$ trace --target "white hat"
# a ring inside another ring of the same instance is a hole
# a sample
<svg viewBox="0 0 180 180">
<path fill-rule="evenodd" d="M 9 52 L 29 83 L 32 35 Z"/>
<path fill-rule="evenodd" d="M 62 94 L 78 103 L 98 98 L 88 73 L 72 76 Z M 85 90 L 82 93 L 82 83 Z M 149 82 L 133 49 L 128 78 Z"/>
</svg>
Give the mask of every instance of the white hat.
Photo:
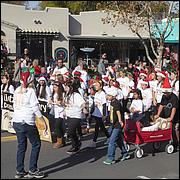
<svg viewBox="0 0 180 180">
<path fill-rule="evenodd" d="M 39 76 L 38 82 L 40 82 L 42 80 L 46 82 L 47 82 L 45 77 L 41 76 L 40 78 Z"/>
<path fill-rule="evenodd" d="M 113 87 L 109 88 L 107 91 L 107 95 L 113 96 L 114 97 L 118 95 L 118 91 L 117 88 Z"/>
</svg>

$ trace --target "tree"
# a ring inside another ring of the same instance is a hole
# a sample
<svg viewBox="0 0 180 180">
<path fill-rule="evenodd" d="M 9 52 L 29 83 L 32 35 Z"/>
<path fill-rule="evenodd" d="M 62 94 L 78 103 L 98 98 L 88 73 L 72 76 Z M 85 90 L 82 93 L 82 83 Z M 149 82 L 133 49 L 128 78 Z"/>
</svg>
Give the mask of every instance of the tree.
<svg viewBox="0 0 180 180">
<path fill-rule="evenodd" d="M 40 4 L 41 9 L 44 9 L 46 7 L 58 7 L 69 8 L 69 11 L 73 14 L 78 14 L 83 11 L 92 11 L 96 10 L 96 6 L 99 1 L 41 1 Z"/>
<path fill-rule="evenodd" d="M 13 4 L 18 5 L 24 5 L 26 1 L 0 1 L 3 3 Z"/>
<path fill-rule="evenodd" d="M 127 24 L 132 32 L 136 34 L 140 39 L 145 49 L 147 57 L 149 61 L 153 66 L 157 66 L 161 68 L 163 59 L 163 53 L 165 48 L 164 45 L 165 39 L 169 36 L 173 29 L 173 17 L 177 16 L 179 10 L 175 10 L 179 5 L 177 1 L 120 1 L 100 1 L 97 5 L 97 9 L 104 11 L 107 14 L 105 18 L 102 19 L 103 23 L 112 23 L 114 27 L 118 24 L 117 23 Z M 150 55 L 147 43 L 150 43 L 150 46 L 155 57 L 154 60 Z M 146 31 L 148 34 L 148 42 L 143 37 L 143 31 Z M 166 18 L 166 19 L 162 25 L 162 20 Z"/>
</svg>

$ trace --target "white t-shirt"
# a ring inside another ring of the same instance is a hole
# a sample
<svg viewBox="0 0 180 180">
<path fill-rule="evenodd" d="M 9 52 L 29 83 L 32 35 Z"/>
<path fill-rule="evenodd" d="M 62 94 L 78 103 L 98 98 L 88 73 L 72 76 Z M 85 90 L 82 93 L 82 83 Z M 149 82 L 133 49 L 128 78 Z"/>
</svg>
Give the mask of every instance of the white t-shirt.
<svg viewBox="0 0 180 180">
<path fill-rule="evenodd" d="M 119 81 L 120 87 L 121 89 L 124 97 L 127 97 L 128 95 L 129 83 L 129 79 L 126 77 L 121 77 L 117 78 L 118 83 Z"/>
<path fill-rule="evenodd" d="M 160 103 L 163 95 L 164 94 L 161 87 L 161 83 L 160 82 L 154 90 L 155 92 L 155 96 L 157 103 Z"/>
<path fill-rule="evenodd" d="M 52 94 L 52 92 L 49 86 L 46 85 L 46 90 L 45 88 L 46 94 L 45 100 L 49 100 L 51 98 Z M 42 90 L 42 86 L 41 85 L 40 90 L 38 98 L 40 98 L 40 94 Z"/>
<path fill-rule="evenodd" d="M 67 71 L 68 73 L 68 70 L 66 66 L 64 66 L 61 68 L 55 67 L 54 72 L 53 70 L 53 75 L 58 74 L 64 75 Z"/>
<path fill-rule="evenodd" d="M 61 105 L 57 105 L 55 104 L 51 107 L 54 108 L 54 117 L 57 118 L 63 118 L 64 111 L 64 107 Z M 58 95 L 59 94 L 55 93 L 53 99 L 53 101 L 58 100 Z"/>
<path fill-rule="evenodd" d="M 98 117 L 102 117 L 103 115 L 103 104 L 107 103 L 106 102 L 106 95 L 104 91 L 100 91 L 102 92 L 96 92 L 95 95 L 94 99 L 95 105 L 95 109 L 92 115 Z"/>
<path fill-rule="evenodd" d="M 136 110 L 134 111 L 141 111 L 138 113 L 142 113 L 143 111 L 143 103 L 141 99 L 136 99 L 138 100 L 134 99 L 133 100 L 131 104 L 130 109 L 133 108 Z"/>
<path fill-rule="evenodd" d="M 130 90 L 130 88 L 133 89 L 134 89 L 134 85 L 135 85 L 134 81 L 131 79 L 129 79 L 129 84 L 127 85 L 129 85 L 129 89 L 127 90 Z M 128 96 L 128 98 L 133 98 L 133 92 L 130 92 Z"/>
<path fill-rule="evenodd" d="M 173 81 L 171 81 L 171 86 L 173 89 L 173 93 L 176 94 L 177 97 L 179 97 L 179 80 L 175 81 L 177 82 Z M 175 85 L 174 83 L 175 82 Z"/>
<path fill-rule="evenodd" d="M 39 108 L 39 102 L 36 95 L 35 90 L 31 88 L 27 88 L 25 92 L 24 90 L 24 93 L 20 93 L 20 88 L 22 87 L 19 87 L 15 90 L 14 95 L 14 103 L 13 105 L 14 109 L 12 121 L 13 122 L 21 123 L 24 122 L 30 125 L 35 125 L 35 115 L 39 116 L 37 117 L 42 117 L 42 115 Z"/>
<path fill-rule="evenodd" d="M 81 119 L 82 117 L 82 106 L 85 102 L 84 98 L 78 93 L 73 93 L 70 98 L 69 101 L 69 103 L 65 109 L 66 116 L 72 118 L 77 118 Z"/>
<path fill-rule="evenodd" d="M 152 90 L 155 91 L 156 88 L 158 83 L 158 80 L 151 80 L 153 81 L 149 81 L 149 85 Z"/>
<path fill-rule="evenodd" d="M 142 99 L 144 107 L 145 111 L 149 109 L 151 107 L 152 103 L 152 89 L 150 88 L 146 88 L 148 89 L 143 89 L 145 90 L 141 89 L 141 90 L 143 101 Z"/>
</svg>

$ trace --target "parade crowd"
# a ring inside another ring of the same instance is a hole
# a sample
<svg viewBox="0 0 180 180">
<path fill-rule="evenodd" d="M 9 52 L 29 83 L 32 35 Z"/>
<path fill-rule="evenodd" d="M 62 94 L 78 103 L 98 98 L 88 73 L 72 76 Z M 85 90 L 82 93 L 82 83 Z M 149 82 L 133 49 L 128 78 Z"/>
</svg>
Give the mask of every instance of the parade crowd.
<svg viewBox="0 0 180 180">
<path fill-rule="evenodd" d="M 25 177 L 27 174 L 24 168 L 24 158 L 27 145 L 27 141 L 24 137 L 28 137 L 32 145 L 32 151 L 28 176 L 33 177 L 44 177 L 43 173 L 38 170 L 37 163 L 41 144 L 38 134 L 37 128 L 35 128 L 35 115 L 41 118 L 46 131 L 48 126 L 44 123 L 43 118 L 38 106 L 38 100 L 46 101 L 48 105 L 49 115 L 49 121 L 51 129 L 51 133 L 55 136 L 55 141 L 52 145 L 53 148 L 60 148 L 66 145 L 67 137 L 71 140 L 71 147 L 66 153 L 71 154 L 78 153 L 82 144 L 83 133 L 82 124 L 85 125 L 85 133 L 90 133 L 90 129 L 94 127 L 93 138 L 88 146 L 95 149 L 100 130 L 106 135 L 108 145 L 107 156 L 103 163 L 109 165 L 115 163 L 115 152 L 117 144 L 121 151 L 120 162 L 130 158 L 124 143 L 123 132 L 124 125 L 127 118 L 133 121 L 141 121 L 142 127 L 151 127 L 157 117 L 169 118 L 173 125 L 173 142 L 176 149 L 179 148 L 179 90 L 179 68 L 169 71 L 165 68 L 160 69 L 156 67 L 147 66 L 147 62 L 143 61 L 136 61 L 135 64 L 129 63 L 122 67 L 120 60 L 115 60 L 113 64 L 109 65 L 104 63 L 107 58 L 107 54 L 103 53 L 99 63 L 93 63 L 90 68 L 82 58 L 78 58 L 78 65 L 73 69 L 69 69 L 64 65 L 63 60 L 57 59 L 54 64 L 52 63 L 47 67 L 43 65 L 39 65 L 37 59 L 32 61 L 26 52 L 23 57 L 17 57 L 14 64 L 13 76 L 10 76 L 5 70 L 1 76 L 1 93 L 6 92 L 14 94 L 14 110 L 12 123 L 18 138 L 17 166 L 16 178 Z"/>
</svg>

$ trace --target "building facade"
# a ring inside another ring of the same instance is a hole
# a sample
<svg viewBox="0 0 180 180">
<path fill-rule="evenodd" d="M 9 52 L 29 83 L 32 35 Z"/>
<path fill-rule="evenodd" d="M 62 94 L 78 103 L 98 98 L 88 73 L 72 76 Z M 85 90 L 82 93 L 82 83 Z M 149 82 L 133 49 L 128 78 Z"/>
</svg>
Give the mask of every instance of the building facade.
<svg viewBox="0 0 180 180">
<path fill-rule="evenodd" d="M 106 15 L 105 13 L 98 11 L 94 11 L 82 12 L 78 15 L 74 15 L 70 14 L 67 8 L 62 8 L 46 7 L 46 9 L 42 11 L 32 10 L 26 10 L 25 6 L 13 5 L 1 3 L 1 33 L 5 34 L 5 40 L 8 45 L 12 57 L 17 56 L 21 56 L 24 48 L 28 48 L 32 59 L 38 58 L 41 64 L 48 65 L 52 58 L 56 59 L 59 58 L 63 59 L 67 66 L 71 66 L 77 63 L 77 59 L 81 57 L 85 59 L 89 58 L 98 61 L 103 51 L 107 53 L 109 62 L 113 63 L 115 59 L 119 59 L 123 62 L 133 62 L 138 59 L 145 57 L 145 50 L 138 37 L 130 31 L 127 25 L 123 24 L 119 24 L 115 27 L 109 24 L 103 24 L 102 20 Z M 94 48 L 94 52 L 85 52 L 81 51 L 81 48 L 88 48 Z M 143 38 L 147 38 L 149 36 L 143 31 Z"/>
</svg>

